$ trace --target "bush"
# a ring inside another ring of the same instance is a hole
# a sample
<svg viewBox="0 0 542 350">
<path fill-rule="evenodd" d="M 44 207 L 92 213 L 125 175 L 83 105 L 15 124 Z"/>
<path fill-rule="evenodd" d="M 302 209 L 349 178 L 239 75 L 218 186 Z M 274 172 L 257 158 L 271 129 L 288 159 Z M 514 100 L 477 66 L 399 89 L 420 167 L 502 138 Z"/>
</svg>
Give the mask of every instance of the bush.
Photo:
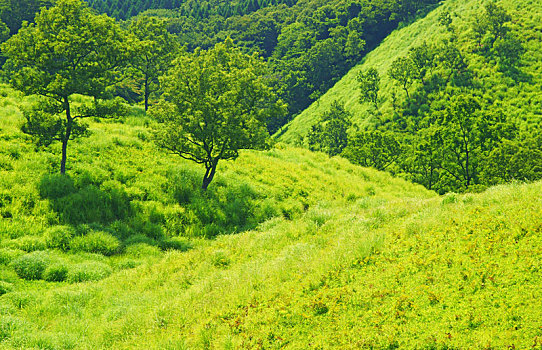
<svg viewBox="0 0 542 350">
<path fill-rule="evenodd" d="M 65 251 L 69 249 L 70 245 L 70 241 L 74 235 L 74 231 L 71 227 L 65 226 L 56 226 L 49 229 L 45 232 L 45 242 L 47 247 L 53 249 L 59 249 Z"/>
<path fill-rule="evenodd" d="M 12 284 L 7 282 L 1 281 L 0 282 L 0 296 L 2 296 L 4 294 L 11 292 L 12 288 Z"/>
<path fill-rule="evenodd" d="M 5 249 L 0 249 L 0 264 L 8 265 L 12 260 L 13 260 L 25 254 L 24 251 L 16 249 L 9 249 L 3 248 Z"/>
<path fill-rule="evenodd" d="M 64 264 L 60 263 L 56 263 L 51 265 L 46 268 L 43 274 L 43 279 L 50 282 L 61 282 L 66 280 L 68 272 L 68 269 Z"/>
<path fill-rule="evenodd" d="M 12 261 L 11 265 L 19 277 L 28 280 L 34 280 L 41 279 L 44 272 L 48 265 L 50 261 L 49 257 L 45 252 L 41 251 L 37 251 L 19 257 Z"/>
<path fill-rule="evenodd" d="M 30 236 L 24 236 L 11 241 L 8 244 L 9 247 L 22 250 L 26 252 L 30 252 L 42 250 L 45 250 L 46 246 L 44 239 L 42 237 Z"/>
<path fill-rule="evenodd" d="M 86 262 L 80 264 L 74 265 L 68 272 L 67 277 L 67 281 L 71 283 L 75 283 L 89 281 L 97 281 L 107 277 L 113 272 L 110 266 L 103 263 L 97 262 Z"/>
<path fill-rule="evenodd" d="M 85 252 L 101 254 L 107 256 L 109 256 L 119 252 L 120 247 L 120 243 L 118 239 L 110 234 L 102 231 L 95 231 L 83 236 L 74 237 L 70 243 L 70 249 L 77 252 Z"/>
</svg>

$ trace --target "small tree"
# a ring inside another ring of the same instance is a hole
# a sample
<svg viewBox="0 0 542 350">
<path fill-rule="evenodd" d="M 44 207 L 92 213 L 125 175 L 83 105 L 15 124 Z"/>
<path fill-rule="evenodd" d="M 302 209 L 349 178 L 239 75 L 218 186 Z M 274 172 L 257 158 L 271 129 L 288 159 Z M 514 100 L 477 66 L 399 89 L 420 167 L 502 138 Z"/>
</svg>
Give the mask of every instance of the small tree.
<svg viewBox="0 0 542 350">
<path fill-rule="evenodd" d="M 378 108 L 378 96 L 380 81 L 380 76 L 378 72 L 375 68 L 370 68 L 366 71 L 359 72 L 357 79 L 360 84 L 360 88 L 361 92 L 360 99 L 361 102 L 369 102 L 373 104 L 375 108 Z"/>
<path fill-rule="evenodd" d="M 396 84 L 403 88 L 406 94 L 408 100 L 410 100 L 409 87 L 413 84 L 416 74 L 416 70 L 413 62 L 410 57 L 398 57 L 392 64 L 389 70 L 389 75 L 394 81 L 395 79 Z"/>
<path fill-rule="evenodd" d="M 206 170 L 201 188 L 205 191 L 213 179 L 218 163 L 222 159 L 237 159 L 239 149 L 260 149 L 265 147 L 268 136 L 265 123 L 269 113 L 275 113 L 278 109 L 284 113 L 285 109 L 265 83 L 263 76 L 265 72 L 263 61 L 256 56 L 249 56 L 234 47 L 231 38 L 207 51 L 198 49 L 193 55 L 183 55 L 174 61 L 174 65 L 162 81 L 166 98 L 149 110 L 158 123 L 155 132 L 155 139 L 159 146 L 176 154 L 185 159 L 204 165 Z"/>
<path fill-rule="evenodd" d="M 143 16 L 132 22 L 129 28 L 131 32 L 139 39 L 136 44 L 135 53 L 133 57 L 132 65 L 140 75 L 142 82 L 145 110 L 148 110 L 150 95 L 159 88 L 159 76 L 168 69 L 173 59 L 178 46 L 177 42 L 174 36 L 168 33 L 166 29 L 165 21 L 159 19 L 154 17 Z"/>
<path fill-rule="evenodd" d="M 37 15 L 35 24 L 25 23 L 18 33 L 2 45 L 3 52 L 8 58 L 5 67 L 10 77 L 10 84 L 27 95 L 36 94 L 43 98 L 38 105 L 25 113 L 26 121 L 23 131 L 32 135 L 38 144 L 47 145 L 55 141 L 62 142 L 62 155 L 60 171 L 63 175 L 66 170 L 67 148 L 68 140 L 87 134 L 85 125 L 80 123 L 80 119 L 91 116 L 102 117 L 119 110 L 120 103 L 108 104 L 100 101 L 108 97 L 107 88 L 115 83 L 120 75 L 120 70 L 126 62 L 129 55 L 124 34 L 114 20 L 104 15 L 95 15 L 82 0 L 58 0 L 55 7 L 44 9 Z M 95 103 L 91 106 L 74 106 L 70 99 L 75 93 L 93 97 Z"/>
<path fill-rule="evenodd" d="M 351 114 L 345 110 L 344 105 L 338 101 L 334 101 L 331 106 L 330 110 L 324 112 L 319 123 L 315 124 L 308 135 L 308 140 L 309 148 L 314 151 L 321 151 L 326 153 L 330 156 L 334 156 L 340 154 L 347 145 L 348 141 L 348 130 L 351 125 Z"/>
<path fill-rule="evenodd" d="M 361 132 L 353 136 L 349 141 L 348 145 L 344 150 L 342 155 L 354 164 L 369 167 L 373 167 L 379 170 L 384 170 L 390 166 L 402 153 L 402 149 L 399 143 L 391 133 L 383 133 L 377 130 L 371 131 Z"/>
</svg>

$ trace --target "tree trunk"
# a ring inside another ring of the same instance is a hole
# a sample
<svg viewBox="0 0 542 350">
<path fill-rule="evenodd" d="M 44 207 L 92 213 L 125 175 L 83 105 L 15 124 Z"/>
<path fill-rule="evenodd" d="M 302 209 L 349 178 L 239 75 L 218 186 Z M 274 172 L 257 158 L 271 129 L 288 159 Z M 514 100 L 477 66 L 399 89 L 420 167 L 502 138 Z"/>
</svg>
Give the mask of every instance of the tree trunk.
<svg viewBox="0 0 542 350">
<path fill-rule="evenodd" d="M 62 154 L 60 172 L 61 174 L 65 174 L 66 170 L 67 152 L 67 147 L 69 139 L 70 138 L 73 126 L 73 119 L 71 115 L 70 107 L 68 98 L 66 96 L 64 99 L 64 106 L 66 111 L 66 115 L 67 121 L 65 133 L 62 140 Z"/>
<path fill-rule="evenodd" d="M 147 111 L 149 106 L 149 94 L 150 96 L 149 87 L 149 81 L 147 73 L 145 76 L 144 93 L 144 97 L 145 111 Z"/>
<path fill-rule="evenodd" d="M 206 166 L 206 172 L 203 179 L 202 188 L 203 191 L 206 191 L 209 185 L 213 179 L 214 177 L 218 161 L 211 163 L 211 165 Z"/>
</svg>

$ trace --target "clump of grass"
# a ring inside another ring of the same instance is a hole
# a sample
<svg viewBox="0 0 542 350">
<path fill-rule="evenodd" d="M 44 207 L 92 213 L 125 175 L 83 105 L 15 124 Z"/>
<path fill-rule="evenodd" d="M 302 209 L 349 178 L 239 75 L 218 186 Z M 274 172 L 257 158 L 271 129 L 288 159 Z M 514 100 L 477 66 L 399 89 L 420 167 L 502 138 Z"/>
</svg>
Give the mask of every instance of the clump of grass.
<svg viewBox="0 0 542 350">
<path fill-rule="evenodd" d="M 107 256 L 113 255 L 119 252 L 120 246 L 121 248 L 120 242 L 117 238 L 110 234 L 102 231 L 94 231 L 83 236 L 78 236 L 73 238 L 70 242 L 70 249 L 75 252 L 84 252 L 100 254 Z"/>
<path fill-rule="evenodd" d="M 48 248 L 55 249 L 59 249 L 63 251 L 67 251 L 70 246 L 70 242 L 74 235 L 75 234 L 74 229 L 68 226 L 55 226 L 50 228 L 46 231 L 44 235 L 46 244 Z"/>
<path fill-rule="evenodd" d="M 30 252 L 41 250 L 45 250 L 46 246 L 44 239 L 42 237 L 32 236 L 23 236 L 8 242 L 7 246 L 14 249 L 18 249 L 23 251 Z"/>
<path fill-rule="evenodd" d="M 43 279 L 50 282 L 61 282 L 66 280 L 68 272 L 68 267 L 63 263 L 54 263 L 56 264 L 52 264 L 46 268 L 43 274 Z"/>
<path fill-rule="evenodd" d="M 19 277 L 28 280 L 34 280 L 41 279 L 44 271 L 50 263 L 50 258 L 48 254 L 44 252 L 40 251 L 29 253 L 21 256 L 13 260 L 10 265 L 11 265 Z"/>
<path fill-rule="evenodd" d="M 74 283 L 92 281 L 97 281 L 107 277 L 113 272 L 110 266 L 104 263 L 96 262 L 86 262 L 84 263 L 76 264 L 71 267 L 67 274 L 66 279 L 69 283 Z"/>
</svg>

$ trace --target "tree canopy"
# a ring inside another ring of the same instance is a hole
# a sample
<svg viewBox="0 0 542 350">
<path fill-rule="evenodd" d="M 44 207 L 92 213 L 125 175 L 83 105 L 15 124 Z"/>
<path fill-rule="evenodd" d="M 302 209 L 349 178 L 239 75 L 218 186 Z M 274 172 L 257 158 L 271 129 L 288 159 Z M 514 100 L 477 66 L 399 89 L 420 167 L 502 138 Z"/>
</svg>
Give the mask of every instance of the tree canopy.
<svg viewBox="0 0 542 350">
<path fill-rule="evenodd" d="M 35 94 L 42 96 L 41 105 L 24 113 L 27 121 L 23 130 L 33 135 L 39 143 L 47 145 L 53 141 L 62 141 L 62 156 L 60 172 L 64 173 L 66 169 L 67 145 L 69 140 L 85 134 L 85 126 L 79 120 L 89 116 L 105 116 L 112 112 L 111 106 L 100 101 L 109 97 L 108 87 L 116 83 L 121 77 L 121 70 L 125 65 L 129 57 L 129 41 L 120 27 L 114 20 L 104 15 L 97 15 L 80 0 L 58 0 L 55 6 L 41 11 L 36 17 L 35 23 L 25 23 L 19 32 L 2 45 L 2 51 L 8 58 L 5 68 L 9 75 L 11 85 L 27 95 Z M 94 99 L 93 105 L 73 106 L 70 99 L 73 94 L 87 95 Z"/>
<path fill-rule="evenodd" d="M 165 94 L 164 100 L 150 109 L 151 114 L 158 122 L 155 134 L 158 145 L 184 158 L 204 165 L 206 170 L 201 189 L 206 190 L 213 178 L 219 161 L 223 159 L 236 159 L 240 149 L 256 149 L 265 147 L 267 138 L 266 121 L 270 114 L 285 113 L 285 106 L 280 103 L 266 84 L 264 75 L 265 67 L 261 59 L 255 55 L 249 56 L 234 47 L 231 38 L 209 50 L 198 50 L 193 54 L 185 54 L 175 60 L 174 65 L 164 77 L 162 81 Z"/>
</svg>

